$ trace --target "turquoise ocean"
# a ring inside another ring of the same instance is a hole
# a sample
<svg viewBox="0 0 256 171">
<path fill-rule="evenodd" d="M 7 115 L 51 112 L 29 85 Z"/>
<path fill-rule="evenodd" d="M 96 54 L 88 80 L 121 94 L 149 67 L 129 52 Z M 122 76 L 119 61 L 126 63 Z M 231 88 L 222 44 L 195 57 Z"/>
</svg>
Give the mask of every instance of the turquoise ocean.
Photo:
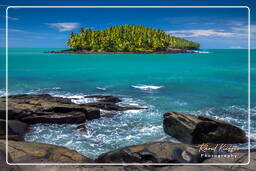
<svg viewBox="0 0 256 171">
<path fill-rule="evenodd" d="M 88 133 L 82 133 L 74 129 L 77 125 L 36 124 L 31 126 L 30 131 L 24 138 L 28 141 L 34 141 L 66 146 L 92 158 L 96 158 L 99 154 L 125 146 L 157 141 L 178 141 L 164 133 L 162 126 L 163 114 L 168 111 L 174 111 L 208 116 L 227 121 L 243 129 L 248 133 L 248 50 L 202 50 L 197 53 L 168 54 L 52 54 L 43 52 L 59 49 L 20 49 L 9 49 L 8 67 L 9 81 L 9 94 L 35 93 L 37 94 L 46 93 L 56 96 L 75 98 L 74 102 L 79 103 L 88 102 L 83 96 L 88 95 L 113 95 L 121 98 L 125 104 L 135 104 L 149 107 L 149 110 L 129 111 L 117 114 L 114 118 L 103 118 L 86 122 Z M 256 83 L 255 50 L 252 50 L 251 59 L 251 138 L 256 140 L 256 100 L 255 95 Z M 0 69 L 0 95 L 5 96 L 5 63 L 1 59 Z M 256 147 L 253 143 L 251 147 Z"/>
</svg>

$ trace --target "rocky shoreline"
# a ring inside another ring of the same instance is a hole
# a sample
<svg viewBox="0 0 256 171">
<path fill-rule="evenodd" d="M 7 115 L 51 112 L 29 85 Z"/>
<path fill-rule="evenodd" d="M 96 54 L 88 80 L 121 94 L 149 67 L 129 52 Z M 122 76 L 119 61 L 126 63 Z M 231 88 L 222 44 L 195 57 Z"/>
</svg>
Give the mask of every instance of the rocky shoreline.
<svg viewBox="0 0 256 171">
<path fill-rule="evenodd" d="M 83 49 L 79 50 L 69 49 L 53 51 L 45 52 L 48 53 L 59 53 L 76 54 L 166 54 L 171 53 L 169 54 L 176 53 L 197 53 L 191 50 L 186 49 L 168 48 L 169 49 L 161 50 L 149 50 L 131 51 L 112 51 L 94 50 L 87 50 Z M 194 49 L 197 50 L 199 49 Z"/>
<path fill-rule="evenodd" d="M 51 163 L 109 163 L 202 163 L 213 159 L 203 156 L 198 145 L 203 144 L 228 144 L 247 143 L 247 138 L 245 132 L 239 128 L 226 122 L 203 116 L 197 116 L 175 112 L 168 112 L 163 115 L 163 126 L 165 133 L 174 137 L 182 143 L 164 142 L 155 142 L 125 147 L 99 155 L 97 159 L 93 160 L 65 147 L 35 142 L 25 142 L 23 137 L 29 130 L 29 125 L 37 123 L 62 124 L 76 124 L 83 123 L 89 120 L 96 119 L 103 117 L 114 117 L 116 111 L 137 110 L 145 110 L 148 108 L 139 106 L 121 104 L 122 100 L 113 96 L 104 96 L 100 95 L 88 96 L 83 97 L 97 99 L 96 101 L 83 104 L 75 104 L 72 99 L 60 97 L 55 97 L 48 94 L 23 94 L 21 95 L 13 95 L 8 97 L 8 138 L 9 140 L 8 149 L 10 161 L 14 163 L 36 163 L 40 162 Z M 5 128 L 6 111 L 5 107 L 6 97 L 0 97 L 0 129 L 0 146 L 1 158 L 5 152 Z M 222 153 L 237 153 L 242 156 L 246 155 L 246 151 L 240 151 L 236 150 L 229 152 L 224 150 Z M 76 130 L 82 131 L 86 131 L 85 125 L 79 125 Z M 233 162 L 244 162 L 244 160 L 235 160 L 234 158 Z"/>
</svg>

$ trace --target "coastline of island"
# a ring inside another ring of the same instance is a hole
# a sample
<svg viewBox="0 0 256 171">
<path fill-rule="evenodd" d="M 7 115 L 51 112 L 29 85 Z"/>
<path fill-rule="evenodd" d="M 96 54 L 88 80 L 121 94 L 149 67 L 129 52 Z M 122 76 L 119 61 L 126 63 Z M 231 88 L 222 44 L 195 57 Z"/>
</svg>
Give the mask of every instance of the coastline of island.
<svg viewBox="0 0 256 171">
<path fill-rule="evenodd" d="M 185 49 L 181 49 L 169 48 L 171 49 L 161 50 L 138 50 L 126 51 L 122 50 L 118 51 L 114 51 L 98 50 L 94 50 L 78 49 L 80 50 L 72 49 L 68 49 L 52 51 L 44 52 L 47 53 L 58 53 L 75 54 L 168 54 L 185 53 L 199 53 L 190 49 L 190 50 Z M 197 50 L 199 49 L 194 49 Z"/>
</svg>

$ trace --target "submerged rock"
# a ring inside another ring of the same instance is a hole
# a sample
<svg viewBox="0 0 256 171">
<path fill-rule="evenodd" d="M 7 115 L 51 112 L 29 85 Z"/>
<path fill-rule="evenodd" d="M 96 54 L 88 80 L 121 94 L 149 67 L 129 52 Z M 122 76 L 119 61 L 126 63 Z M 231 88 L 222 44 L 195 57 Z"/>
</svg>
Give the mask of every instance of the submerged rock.
<svg viewBox="0 0 256 171">
<path fill-rule="evenodd" d="M 243 130 L 227 122 L 218 120 L 203 116 L 195 116 L 190 114 L 186 114 L 175 112 L 169 112 L 164 114 L 163 128 L 166 133 L 172 136 L 182 142 L 191 144 L 214 143 L 225 143 L 229 144 L 236 143 L 243 143 L 247 142 L 246 134 Z"/>
<path fill-rule="evenodd" d="M 115 103 L 111 102 L 100 101 L 98 102 L 93 102 L 84 104 L 84 106 L 92 107 L 101 109 L 105 110 L 114 111 L 119 111 L 134 110 L 138 110 L 147 109 L 149 108 L 135 105 L 119 105 Z"/>
<path fill-rule="evenodd" d="M 83 124 L 79 125 L 74 129 L 81 131 L 82 132 L 87 132 L 87 129 L 85 125 Z"/>
<path fill-rule="evenodd" d="M 29 124 L 42 123 L 55 123 L 59 124 L 72 123 L 82 123 L 88 120 L 100 118 L 100 110 L 86 106 L 82 106 L 77 104 L 72 103 L 71 99 L 59 97 L 54 97 L 47 94 L 32 95 L 28 94 L 22 95 L 14 95 L 8 97 L 8 119 L 20 120 L 21 121 Z M 3 96 L 0 100 L 0 118 L 5 120 L 5 99 Z"/>
<path fill-rule="evenodd" d="M 23 137 L 28 130 L 28 125 L 25 123 L 15 120 L 8 120 L 8 139 L 11 140 L 24 140 Z M 0 139 L 5 139 L 6 137 L 6 120 L 0 119 Z"/>
<path fill-rule="evenodd" d="M 100 155 L 96 160 L 96 162 L 103 163 L 197 163 L 202 161 L 202 158 L 200 156 L 199 150 L 195 147 L 191 145 L 184 144 L 180 144 L 168 142 L 155 142 L 151 143 L 148 143 L 140 145 L 130 146 L 122 148 L 109 152 Z"/>
<path fill-rule="evenodd" d="M 102 112 L 101 115 L 102 118 L 111 118 L 116 116 L 117 114 L 116 113 L 112 113 Z"/>
<path fill-rule="evenodd" d="M 108 95 L 92 95 L 90 96 L 84 96 L 84 98 L 93 98 L 100 99 L 98 100 L 104 102 L 108 102 L 117 103 L 123 101 L 117 97 L 112 96 Z"/>
<path fill-rule="evenodd" d="M 92 102 L 84 104 L 84 106 L 92 107 L 102 109 L 102 110 L 117 111 L 135 110 L 147 109 L 149 108 L 135 105 L 122 105 L 117 103 L 122 102 L 122 100 L 117 97 L 112 96 L 108 95 L 93 95 L 91 96 L 86 96 L 83 98 L 92 98 L 99 99 L 95 102 Z"/>
<path fill-rule="evenodd" d="M 73 150 L 60 146 L 53 145 L 41 143 L 33 142 L 12 141 L 8 141 L 8 153 L 11 160 L 11 161 L 8 162 L 17 163 L 41 163 L 39 162 L 48 163 L 90 163 L 94 161 L 92 160 L 87 157 L 80 154 Z M 5 144 L 6 142 L 4 140 L 0 140 L 0 147 L 4 149 L 0 149 L 5 151 Z"/>
</svg>

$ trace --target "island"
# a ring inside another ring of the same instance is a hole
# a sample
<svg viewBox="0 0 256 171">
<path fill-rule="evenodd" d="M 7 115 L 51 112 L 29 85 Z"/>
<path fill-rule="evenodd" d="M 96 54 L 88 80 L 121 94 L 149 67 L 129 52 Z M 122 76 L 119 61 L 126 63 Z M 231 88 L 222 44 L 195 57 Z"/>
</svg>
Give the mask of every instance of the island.
<svg viewBox="0 0 256 171">
<path fill-rule="evenodd" d="M 70 37 L 67 41 L 67 45 L 71 48 L 70 49 L 55 51 L 50 51 L 50 53 L 76 53 L 80 54 L 107 53 L 183 53 L 194 52 L 191 50 L 198 50 L 201 44 L 194 42 L 190 41 L 183 38 L 173 36 L 160 29 L 155 29 L 141 25 L 127 25 L 114 26 L 106 29 L 100 30 L 93 30 L 90 28 L 87 29 L 81 28 L 79 34 L 75 34 L 74 32 L 71 32 Z"/>
</svg>

